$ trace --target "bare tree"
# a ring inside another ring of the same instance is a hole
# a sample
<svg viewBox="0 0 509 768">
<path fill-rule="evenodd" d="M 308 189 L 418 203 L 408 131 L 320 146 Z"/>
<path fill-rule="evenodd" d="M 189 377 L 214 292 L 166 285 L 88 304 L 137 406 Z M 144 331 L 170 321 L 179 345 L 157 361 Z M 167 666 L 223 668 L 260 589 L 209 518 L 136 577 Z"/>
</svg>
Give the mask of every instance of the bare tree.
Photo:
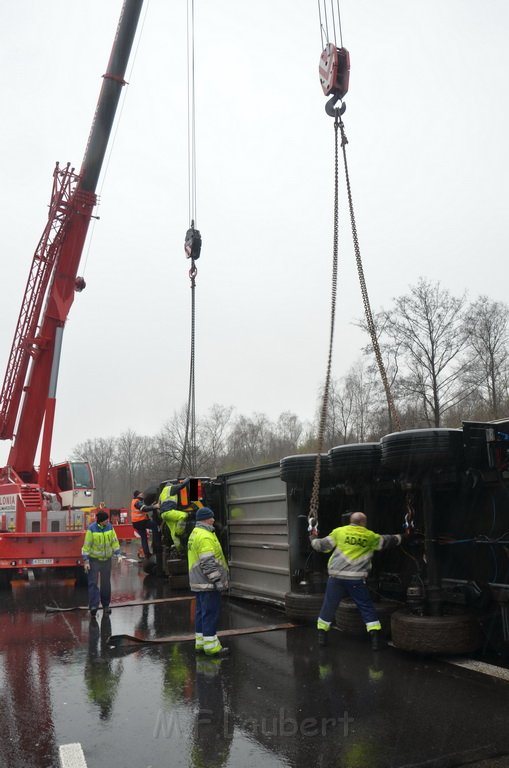
<svg viewBox="0 0 509 768">
<path fill-rule="evenodd" d="M 457 298 L 441 287 L 439 282 L 434 283 L 421 277 L 417 285 L 410 288 L 410 294 L 395 299 L 395 307 L 387 315 L 385 333 L 393 349 L 397 346 L 399 350 L 398 358 L 403 371 L 398 380 L 400 392 L 412 402 L 418 399 L 424 423 L 430 426 L 439 427 L 446 412 L 460 403 L 469 394 L 464 385 L 464 377 L 469 365 L 463 355 L 468 342 L 464 329 L 463 315 L 466 296 Z"/>
<path fill-rule="evenodd" d="M 209 410 L 207 416 L 200 421 L 199 438 L 202 456 L 202 471 L 209 476 L 214 477 L 219 473 L 221 464 L 224 463 L 228 450 L 227 442 L 228 438 L 228 429 L 234 408 L 232 406 L 226 407 L 215 403 Z"/>
<path fill-rule="evenodd" d="M 374 408 L 374 398 L 373 393 L 375 388 L 373 379 L 368 370 L 360 360 L 354 364 L 345 378 L 345 385 L 351 393 L 353 400 L 353 416 L 354 438 L 357 442 L 364 442 L 370 429 L 370 421 Z"/>
<path fill-rule="evenodd" d="M 255 466 L 267 461 L 272 434 L 272 428 L 268 417 L 261 413 L 256 413 L 250 417 L 240 416 L 235 420 L 230 437 L 229 464 L 231 468 L 246 466 Z"/>
<path fill-rule="evenodd" d="M 116 443 L 116 462 L 118 466 L 118 473 L 123 487 L 127 486 L 130 494 L 135 485 L 139 486 L 144 484 L 145 467 L 150 449 L 150 442 L 149 438 L 137 434 L 133 430 L 129 429 L 121 434 Z"/>
<path fill-rule="evenodd" d="M 395 428 L 392 411 L 381 375 L 379 366 L 374 354 L 373 344 L 371 340 L 363 349 L 364 356 L 368 362 L 366 373 L 369 377 L 370 383 L 371 409 L 371 429 L 373 433 L 378 435 L 390 433 Z M 373 323 L 387 380 L 388 387 L 400 420 L 403 418 L 400 409 L 401 403 L 398 403 L 398 378 L 399 374 L 400 340 L 390 336 L 389 328 L 390 318 L 388 312 L 383 311 L 373 314 Z M 369 335 L 371 335 L 364 317 L 354 324 L 361 328 Z M 391 338 L 391 343 L 384 343 L 385 338 Z"/>
<path fill-rule="evenodd" d="M 176 478 L 180 472 L 185 441 L 187 416 L 187 409 L 184 405 L 179 412 L 175 411 L 171 420 L 166 422 L 156 437 L 156 449 L 160 462 L 161 471 L 163 476 L 161 479 L 168 478 Z M 184 474 L 189 471 L 189 467 L 188 462 L 185 462 L 183 469 Z"/>
<path fill-rule="evenodd" d="M 331 379 L 328 393 L 327 414 L 323 439 L 323 451 L 341 443 L 346 442 L 346 431 L 344 426 L 345 418 L 347 420 L 348 404 L 343 402 L 343 394 L 339 382 L 335 379 Z M 322 385 L 318 395 L 314 429 L 315 435 L 313 442 L 313 451 L 316 451 L 318 426 L 320 421 L 324 390 L 324 385 Z"/>
<path fill-rule="evenodd" d="M 275 461 L 285 456 L 292 455 L 298 452 L 300 440 L 303 432 L 303 425 L 297 415 L 289 411 L 284 411 L 279 416 L 273 428 L 272 438 L 269 456 L 269 461 Z"/>
<path fill-rule="evenodd" d="M 499 418 L 501 403 L 507 398 L 509 373 L 508 363 L 509 321 L 509 308 L 505 303 L 489 300 L 487 296 L 481 296 L 470 305 L 465 316 L 465 326 L 470 356 L 470 379 L 486 409 L 489 418 Z"/>
<path fill-rule="evenodd" d="M 336 385 L 334 392 L 334 409 L 337 414 L 340 427 L 338 431 L 338 439 L 341 434 L 341 440 L 336 439 L 330 443 L 330 447 L 343 443 L 351 442 L 352 423 L 354 415 L 355 399 L 351 380 L 348 376 L 343 378 L 343 386 Z"/>
</svg>

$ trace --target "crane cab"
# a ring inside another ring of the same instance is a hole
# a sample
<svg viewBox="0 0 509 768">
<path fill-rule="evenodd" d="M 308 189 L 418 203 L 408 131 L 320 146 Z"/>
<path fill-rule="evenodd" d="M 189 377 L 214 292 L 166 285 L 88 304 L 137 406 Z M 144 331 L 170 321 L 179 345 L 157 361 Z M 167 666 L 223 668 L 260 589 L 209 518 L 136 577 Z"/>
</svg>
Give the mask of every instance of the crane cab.
<svg viewBox="0 0 509 768">
<path fill-rule="evenodd" d="M 54 465 L 49 470 L 52 491 L 60 496 L 60 503 L 63 508 L 80 508 L 93 506 L 93 499 L 95 487 L 93 473 L 89 462 L 85 461 L 69 461 Z"/>
</svg>

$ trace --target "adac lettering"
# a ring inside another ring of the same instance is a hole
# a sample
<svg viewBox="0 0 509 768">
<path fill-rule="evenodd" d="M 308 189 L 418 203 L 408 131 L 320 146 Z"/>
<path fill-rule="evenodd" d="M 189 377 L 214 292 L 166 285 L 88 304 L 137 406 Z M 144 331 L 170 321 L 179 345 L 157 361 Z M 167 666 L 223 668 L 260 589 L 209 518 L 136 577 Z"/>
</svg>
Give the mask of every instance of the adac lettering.
<svg viewBox="0 0 509 768">
<path fill-rule="evenodd" d="M 348 544 L 360 546 L 364 547 L 367 546 L 367 538 L 362 536 L 346 534 L 345 538 L 345 542 Z"/>
</svg>

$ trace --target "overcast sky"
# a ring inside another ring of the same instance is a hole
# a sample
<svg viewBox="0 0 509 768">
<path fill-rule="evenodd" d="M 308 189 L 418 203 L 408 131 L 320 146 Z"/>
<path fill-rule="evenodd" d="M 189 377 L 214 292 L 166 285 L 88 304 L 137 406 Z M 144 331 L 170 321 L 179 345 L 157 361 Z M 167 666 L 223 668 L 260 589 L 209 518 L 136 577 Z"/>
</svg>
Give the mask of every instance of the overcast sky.
<svg viewBox="0 0 509 768">
<path fill-rule="evenodd" d="M 236 413 L 264 412 L 274 420 L 285 409 L 311 420 L 327 363 L 333 223 L 333 120 L 327 116 L 318 74 L 321 41 L 316 0 L 195 0 L 197 183 L 197 224 L 204 236 L 196 288 L 196 410 L 202 416 L 212 404 L 233 405 Z M 343 42 L 351 54 L 350 89 L 345 116 L 349 163 L 362 256 L 373 311 L 387 307 L 423 275 L 473 299 L 483 292 L 494 300 L 507 301 L 507 259 L 509 5 L 505 0 L 341 0 Z M 128 428 L 151 436 L 186 402 L 190 351 L 190 281 L 182 244 L 188 224 L 186 0 L 146 0 L 109 158 L 99 182 L 100 204 L 80 265 L 88 287 L 77 295 L 66 326 L 60 371 L 52 459 L 59 462 L 86 438 L 117 436 Z M 4 0 L 0 4 L 0 79 L 3 102 L 0 153 L 1 252 L 0 373 L 3 377 L 32 257 L 45 224 L 55 161 L 80 166 L 122 4 L 120 0 Z M 365 340 L 351 323 L 363 313 L 348 222 L 342 215 L 337 320 L 333 373 L 339 379 L 358 358 Z M 0 446 L 3 461 L 9 446 Z"/>
</svg>

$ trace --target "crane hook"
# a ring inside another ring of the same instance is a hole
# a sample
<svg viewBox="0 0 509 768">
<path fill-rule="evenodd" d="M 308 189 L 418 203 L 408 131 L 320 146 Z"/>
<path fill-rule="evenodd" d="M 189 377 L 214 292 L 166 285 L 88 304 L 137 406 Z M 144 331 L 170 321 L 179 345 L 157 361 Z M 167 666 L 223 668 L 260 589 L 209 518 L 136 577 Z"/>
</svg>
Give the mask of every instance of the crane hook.
<svg viewBox="0 0 509 768">
<path fill-rule="evenodd" d="M 325 108 L 326 113 L 331 117 L 341 116 L 346 110 L 346 105 L 338 94 L 334 94 L 326 103 Z M 335 106 L 338 101 L 341 101 L 341 106 L 337 107 Z"/>
</svg>

